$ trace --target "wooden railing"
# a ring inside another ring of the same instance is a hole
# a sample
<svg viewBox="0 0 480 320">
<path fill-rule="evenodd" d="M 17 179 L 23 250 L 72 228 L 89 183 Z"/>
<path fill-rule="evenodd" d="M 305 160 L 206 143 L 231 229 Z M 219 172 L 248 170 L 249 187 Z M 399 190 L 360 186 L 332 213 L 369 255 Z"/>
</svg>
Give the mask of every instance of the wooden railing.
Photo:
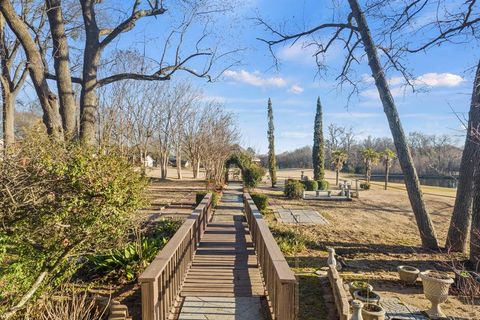
<svg viewBox="0 0 480 320">
<path fill-rule="evenodd" d="M 298 314 L 298 284 L 295 276 L 284 257 L 270 231 L 267 224 L 248 193 L 244 193 L 244 204 L 246 216 L 262 273 L 273 319 L 277 320 L 292 320 L 297 318 Z"/>
<path fill-rule="evenodd" d="M 163 320 L 167 319 L 172 309 L 175 305 L 176 299 L 179 293 L 187 271 L 211 215 L 211 204 L 212 194 L 208 193 L 166 245 L 157 255 L 153 261 L 141 275 L 139 279 L 141 286 L 142 320 Z"/>
</svg>

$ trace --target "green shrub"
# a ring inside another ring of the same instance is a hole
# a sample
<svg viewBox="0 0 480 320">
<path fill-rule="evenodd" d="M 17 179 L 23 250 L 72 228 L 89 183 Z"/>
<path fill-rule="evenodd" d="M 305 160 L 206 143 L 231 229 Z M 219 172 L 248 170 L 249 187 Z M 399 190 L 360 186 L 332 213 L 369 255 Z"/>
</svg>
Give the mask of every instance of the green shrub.
<svg viewBox="0 0 480 320">
<path fill-rule="evenodd" d="M 0 233 L 0 295 L 4 299 L 0 303 L 0 315 L 5 306 L 17 303 L 19 298 L 29 290 L 37 277 L 43 272 L 48 271 L 41 288 L 36 297 L 41 295 L 41 291 L 57 285 L 73 274 L 80 266 L 77 262 L 78 255 L 87 251 L 92 252 L 113 246 L 126 236 L 128 231 L 135 223 L 135 213 L 146 205 L 145 192 L 147 182 L 128 160 L 110 149 L 101 149 L 74 144 L 55 143 L 46 136 L 39 134 L 23 139 L 15 151 L 0 161 L 0 218 L 2 225 Z"/>
<path fill-rule="evenodd" d="M 361 189 L 365 190 L 369 190 L 371 186 L 370 183 L 364 182 L 366 183 L 361 183 L 360 186 Z"/>
<path fill-rule="evenodd" d="M 313 180 L 307 180 L 304 185 L 306 190 L 309 191 L 316 191 L 318 189 L 318 185 L 317 181 Z"/>
<path fill-rule="evenodd" d="M 123 249 L 112 249 L 102 254 L 87 256 L 87 263 L 86 268 L 88 272 L 100 277 L 107 278 L 115 277 L 115 279 L 120 279 L 126 281 L 134 281 L 140 273 L 155 257 L 159 250 L 161 250 L 175 234 L 182 224 L 182 220 L 165 219 L 158 222 L 154 229 L 148 236 L 144 237 L 139 241 L 128 242 Z"/>
<path fill-rule="evenodd" d="M 326 180 L 318 180 L 317 182 L 318 186 L 318 190 L 328 190 L 330 185 L 329 186 L 329 182 Z"/>
<path fill-rule="evenodd" d="M 293 199 L 297 199 L 302 198 L 304 189 L 304 187 L 302 183 L 298 181 L 294 180 L 289 180 L 285 185 L 284 191 L 284 195 L 288 198 Z"/>
<path fill-rule="evenodd" d="M 166 219 L 160 220 L 156 225 L 150 236 L 151 238 L 155 239 L 164 238 L 168 239 L 172 238 L 177 231 L 180 227 L 182 225 L 183 221 L 178 219 L 170 219 Z"/>
<path fill-rule="evenodd" d="M 252 164 L 252 165 L 248 167 L 243 170 L 243 178 L 245 187 L 250 188 L 254 188 L 258 185 L 262 178 L 265 174 L 265 169 L 255 164 Z"/>
<path fill-rule="evenodd" d="M 220 193 L 216 192 L 213 192 L 212 197 L 212 207 L 215 208 L 216 208 L 220 199 Z"/>
<path fill-rule="evenodd" d="M 265 210 L 268 206 L 268 198 L 266 195 L 258 193 L 252 193 L 251 195 L 252 199 L 259 210 L 261 211 Z"/>
<path fill-rule="evenodd" d="M 306 243 L 305 239 L 301 235 L 297 235 L 296 233 L 291 230 L 286 230 L 272 229 L 272 233 L 280 249 L 285 255 L 289 255 L 300 252 L 306 250 Z"/>
<path fill-rule="evenodd" d="M 147 238 L 143 238 L 140 243 L 130 242 L 122 249 L 115 249 L 101 255 L 96 255 L 88 256 L 87 268 L 89 272 L 95 273 L 95 275 L 107 278 L 115 277 L 117 279 L 128 281 L 132 281 L 136 279 L 139 274 L 155 257 L 158 251 L 168 242 L 168 238 L 159 238 L 155 239 Z"/>
<path fill-rule="evenodd" d="M 196 193 L 196 206 L 198 206 L 206 195 L 210 192 L 212 192 L 212 206 L 214 209 L 217 205 L 220 199 L 220 193 L 212 191 L 200 191 Z"/>
</svg>

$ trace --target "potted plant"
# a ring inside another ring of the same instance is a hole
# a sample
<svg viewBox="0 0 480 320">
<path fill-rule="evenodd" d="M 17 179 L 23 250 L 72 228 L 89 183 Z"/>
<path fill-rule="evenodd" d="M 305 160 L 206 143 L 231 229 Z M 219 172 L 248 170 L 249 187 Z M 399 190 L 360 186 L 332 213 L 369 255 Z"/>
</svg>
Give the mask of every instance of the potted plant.
<svg viewBox="0 0 480 320">
<path fill-rule="evenodd" d="M 365 320 L 384 320 L 385 318 L 385 310 L 379 305 L 370 303 L 366 303 L 363 307 L 362 312 L 362 318 Z"/>
<path fill-rule="evenodd" d="M 353 296 L 353 298 L 361 301 L 367 303 L 373 303 L 378 304 L 380 300 L 380 298 L 379 294 L 375 293 L 375 292 L 365 288 L 358 290 L 354 291 Z"/>
<path fill-rule="evenodd" d="M 406 283 L 410 284 L 414 284 L 416 281 L 420 272 L 420 270 L 414 267 L 405 265 L 401 265 L 397 267 L 397 270 L 399 274 L 400 280 Z"/>
<path fill-rule="evenodd" d="M 445 314 L 441 311 L 440 304 L 444 303 L 448 298 L 449 288 L 454 281 L 447 273 L 432 270 L 428 270 L 420 273 L 420 277 L 422 280 L 423 286 L 423 290 L 426 297 L 432 304 L 431 309 L 426 312 L 431 317 L 445 317 Z"/>
<path fill-rule="evenodd" d="M 353 293 L 358 290 L 365 289 L 371 291 L 373 291 L 373 287 L 367 282 L 363 281 L 353 281 L 349 283 L 348 284 L 350 293 L 352 296 L 353 298 Z"/>
</svg>

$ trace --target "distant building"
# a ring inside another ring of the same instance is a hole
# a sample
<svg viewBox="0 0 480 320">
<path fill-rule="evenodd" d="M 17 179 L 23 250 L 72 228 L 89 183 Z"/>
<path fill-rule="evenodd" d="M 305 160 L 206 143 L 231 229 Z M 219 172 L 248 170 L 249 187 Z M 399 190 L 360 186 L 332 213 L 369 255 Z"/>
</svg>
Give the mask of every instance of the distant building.
<svg viewBox="0 0 480 320">
<path fill-rule="evenodd" d="M 150 168 L 154 166 L 154 159 L 149 155 L 147 155 L 144 161 L 144 166 L 146 167 L 150 167 Z"/>
</svg>

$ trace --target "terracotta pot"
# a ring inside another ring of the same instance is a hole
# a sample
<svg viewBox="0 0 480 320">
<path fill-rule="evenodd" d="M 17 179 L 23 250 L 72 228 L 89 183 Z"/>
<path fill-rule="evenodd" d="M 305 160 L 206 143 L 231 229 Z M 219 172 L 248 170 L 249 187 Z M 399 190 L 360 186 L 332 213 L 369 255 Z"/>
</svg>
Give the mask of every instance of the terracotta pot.
<svg viewBox="0 0 480 320">
<path fill-rule="evenodd" d="M 384 320 L 385 318 L 385 311 L 380 305 L 368 303 L 363 306 L 362 312 L 362 316 L 364 320 Z"/>
<path fill-rule="evenodd" d="M 354 291 L 353 296 L 354 299 L 359 300 L 365 303 L 373 303 L 378 304 L 380 300 L 380 295 L 374 292 L 375 291 L 370 291 L 367 289 L 360 289 L 362 290 L 358 290 Z"/>
<path fill-rule="evenodd" d="M 420 273 L 420 277 L 422 280 L 423 286 L 423 290 L 426 297 L 431 303 L 432 305 L 431 309 L 426 312 L 431 317 L 445 317 L 445 314 L 441 310 L 440 305 L 445 302 L 448 298 L 449 289 L 454 280 L 445 273 L 431 270 L 428 270 Z"/>
<path fill-rule="evenodd" d="M 406 283 L 410 284 L 414 284 L 416 281 L 420 272 L 420 270 L 416 268 L 411 266 L 402 265 L 397 267 L 397 270 L 399 274 L 400 280 Z"/>
<path fill-rule="evenodd" d="M 353 298 L 353 296 L 354 292 L 358 290 L 365 289 L 370 290 L 368 291 L 373 291 L 373 289 L 372 285 L 368 284 L 367 282 L 361 281 L 353 281 L 348 283 L 349 289 L 349 291 Z"/>
</svg>

